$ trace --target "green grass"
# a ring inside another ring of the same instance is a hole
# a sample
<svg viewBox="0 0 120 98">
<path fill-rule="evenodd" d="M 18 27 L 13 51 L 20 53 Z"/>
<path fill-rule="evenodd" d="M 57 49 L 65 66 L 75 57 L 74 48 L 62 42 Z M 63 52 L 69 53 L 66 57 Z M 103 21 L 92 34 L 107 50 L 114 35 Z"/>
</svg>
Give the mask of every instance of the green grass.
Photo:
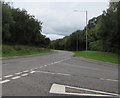
<svg viewBox="0 0 120 98">
<path fill-rule="evenodd" d="M 110 53 L 106 52 L 94 51 L 75 51 L 74 53 L 76 54 L 73 56 L 79 56 L 91 59 L 100 60 L 100 61 L 109 62 L 113 63 L 120 64 L 120 56 L 117 54 Z"/>
<path fill-rule="evenodd" d="M 52 50 L 44 48 L 41 48 L 29 46 L 18 45 L 12 46 L 14 45 L 3 45 L 2 48 L 2 55 L 0 55 L 1 57 L 5 57 L 18 56 L 31 55 L 36 54 L 47 53 L 54 52 Z"/>
</svg>

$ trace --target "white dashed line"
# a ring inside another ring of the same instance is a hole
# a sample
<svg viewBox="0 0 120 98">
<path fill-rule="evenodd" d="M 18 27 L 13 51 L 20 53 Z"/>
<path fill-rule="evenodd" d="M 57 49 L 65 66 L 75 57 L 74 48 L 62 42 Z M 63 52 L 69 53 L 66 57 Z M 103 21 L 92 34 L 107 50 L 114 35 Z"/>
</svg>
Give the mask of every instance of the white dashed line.
<svg viewBox="0 0 120 98">
<path fill-rule="evenodd" d="M 118 80 L 108 79 L 100 78 L 100 80 L 104 80 L 109 81 L 118 82 Z"/>
<path fill-rule="evenodd" d="M 28 72 L 30 70 L 24 70 L 26 71 L 22 71 L 24 72 Z"/>
<path fill-rule="evenodd" d="M 29 73 L 35 73 L 37 71 L 32 71 Z"/>
<path fill-rule="evenodd" d="M 6 75 L 8 76 L 3 76 L 6 78 L 12 77 L 14 75 Z"/>
<path fill-rule="evenodd" d="M 38 67 L 41 68 L 43 68 L 43 66 Z"/>
<path fill-rule="evenodd" d="M 41 71 L 35 71 L 38 72 L 49 74 L 61 75 L 66 75 L 64 76 L 68 75 L 67 76 L 71 74 L 58 73 L 49 72 Z"/>
<path fill-rule="evenodd" d="M 29 74 L 23 74 L 20 76 L 27 76 Z"/>
<path fill-rule="evenodd" d="M 17 75 L 21 74 L 23 72 L 17 72 L 19 73 L 14 73 Z"/>
<path fill-rule="evenodd" d="M 11 80 L 4 80 L 0 82 L 0 84 L 6 83 L 10 81 Z"/>
<path fill-rule="evenodd" d="M 11 78 L 12 79 L 17 79 L 21 77 L 22 76 L 18 76 Z"/>
</svg>

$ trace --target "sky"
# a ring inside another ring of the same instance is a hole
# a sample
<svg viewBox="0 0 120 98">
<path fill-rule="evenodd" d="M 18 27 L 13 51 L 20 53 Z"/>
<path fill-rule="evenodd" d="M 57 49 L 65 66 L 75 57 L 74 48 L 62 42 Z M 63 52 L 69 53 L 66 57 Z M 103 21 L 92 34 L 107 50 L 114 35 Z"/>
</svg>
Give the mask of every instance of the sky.
<svg viewBox="0 0 120 98">
<path fill-rule="evenodd" d="M 27 10 L 30 15 L 34 15 L 36 19 L 37 19 L 43 23 L 42 26 L 42 34 L 48 37 L 52 40 L 53 40 L 57 39 L 62 38 L 69 35 L 73 32 L 77 30 L 83 30 L 86 25 L 85 21 L 86 17 L 85 11 L 87 10 L 88 14 L 88 20 L 98 16 L 102 14 L 103 10 L 105 10 L 107 9 L 109 5 L 108 1 L 102 2 L 40 2 L 33 0 L 32 2 L 28 0 L 27 1 L 21 0 L 19 2 L 15 1 L 11 4 L 13 7 Z M 10 0 L 5 0 L 10 2 L 12 1 Z M 78 11 L 73 11 L 76 10 Z"/>
</svg>

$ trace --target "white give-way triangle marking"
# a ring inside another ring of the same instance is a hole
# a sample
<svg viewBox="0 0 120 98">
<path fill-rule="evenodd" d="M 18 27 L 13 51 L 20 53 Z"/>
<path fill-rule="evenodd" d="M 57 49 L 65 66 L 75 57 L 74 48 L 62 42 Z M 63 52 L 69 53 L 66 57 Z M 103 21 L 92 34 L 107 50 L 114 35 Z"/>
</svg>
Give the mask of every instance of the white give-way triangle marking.
<svg viewBox="0 0 120 98">
<path fill-rule="evenodd" d="M 74 87 L 65 85 L 57 84 L 53 84 L 50 90 L 50 93 L 57 94 L 62 94 L 71 95 L 84 96 L 104 96 L 108 97 L 106 96 L 110 97 L 111 95 L 111 97 L 116 96 L 118 96 L 118 94 L 107 92 L 102 91 L 94 90 L 83 88 Z M 94 92 L 92 93 L 74 93 L 66 92 L 66 87 L 71 89 L 75 89 L 80 91 L 80 90 L 84 91 L 82 90 L 89 92 Z"/>
</svg>

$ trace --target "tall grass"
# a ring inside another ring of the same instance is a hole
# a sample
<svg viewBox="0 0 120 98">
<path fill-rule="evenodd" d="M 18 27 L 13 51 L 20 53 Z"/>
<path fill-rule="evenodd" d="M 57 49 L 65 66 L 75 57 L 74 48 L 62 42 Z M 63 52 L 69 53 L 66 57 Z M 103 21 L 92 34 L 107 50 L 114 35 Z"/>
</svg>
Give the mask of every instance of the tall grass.
<svg viewBox="0 0 120 98">
<path fill-rule="evenodd" d="M 29 55 L 43 53 L 47 53 L 52 52 L 50 49 L 42 48 L 35 47 L 31 46 L 17 45 L 3 45 L 2 48 L 2 57 L 15 56 Z"/>
</svg>

